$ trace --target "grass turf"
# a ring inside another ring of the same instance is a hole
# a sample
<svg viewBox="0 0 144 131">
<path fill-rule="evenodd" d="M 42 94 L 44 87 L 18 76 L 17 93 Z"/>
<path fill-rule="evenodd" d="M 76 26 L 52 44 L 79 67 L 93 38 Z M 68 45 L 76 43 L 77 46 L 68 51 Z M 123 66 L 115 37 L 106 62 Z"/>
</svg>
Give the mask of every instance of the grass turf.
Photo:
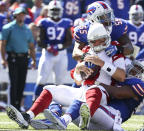
<svg viewBox="0 0 144 131">
<path fill-rule="evenodd" d="M 140 115 L 133 115 L 128 121 L 122 124 L 122 126 L 125 130 L 130 131 L 135 131 L 141 128 L 142 128 L 144 121 L 144 116 Z M 14 122 L 8 118 L 8 117 L 5 112 L 1 112 L 0 115 L 0 131 L 5 130 L 11 131 L 14 130 L 20 130 L 19 126 Z M 79 130 L 79 128 L 74 125 L 75 124 L 70 123 L 67 130 Z M 37 116 L 36 119 L 40 119 L 44 118 L 43 114 L 41 114 Z M 31 127 L 30 126 L 28 130 L 30 130 L 34 131 L 35 130 Z"/>
</svg>

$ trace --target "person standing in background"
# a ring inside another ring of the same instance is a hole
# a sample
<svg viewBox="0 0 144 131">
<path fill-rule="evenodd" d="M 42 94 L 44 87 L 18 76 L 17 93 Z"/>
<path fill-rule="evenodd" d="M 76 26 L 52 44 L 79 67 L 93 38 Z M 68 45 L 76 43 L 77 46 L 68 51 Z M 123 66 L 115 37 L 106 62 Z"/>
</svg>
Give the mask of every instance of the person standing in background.
<svg viewBox="0 0 144 131">
<path fill-rule="evenodd" d="M 34 16 L 34 20 L 39 16 L 42 9 L 44 7 L 43 0 L 33 0 L 34 4 L 32 8 L 31 9 L 32 12 Z"/>
<path fill-rule="evenodd" d="M 72 21 L 73 19 L 73 23 L 75 19 L 80 18 L 82 14 L 82 5 L 81 0 L 63 0 L 62 2 L 64 10 L 63 14 L 63 18 L 70 18 Z"/>
<path fill-rule="evenodd" d="M 133 56 L 134 57 L 136 57 L 140 52 L 144 52 L 144 26 L 143 15 L 144 17 L 143 13 L 143 9 L 141 5 L 133 5 L 130 7 L 129 14 L 129 21 L 127 22 L 128 28 L 128 33 L 127 31 L 130 40 L 131 40 L 132 43 L 135 48 L 135 50 Z"/>
<path fill-rule="evenodd" d="M 11 104 L 17 108 L 19 110 L 20 110 L 20 106 L 21 100 L 23 96 L 23 92 L 25 85 L 26 78 L 28 66 L 28 52 L 32 58 L 32 62 L 31 63 L 33 68 L 35 68 L 36 64 L 35 55 L 34 42 L 31 30 L 24 24 L 25 12 L 24 8 L 19 7 L 19 8 L 16 9 L 13 14 L 15 18 L 13 21 L 5 25 L 2 30 L 2 35 L 0 39 L 0 49 L 2 57 L 2 61 L 1 62 L 4 67 L 8 66 L 9 70 L 10 86 L 11 86 L 10 90 L 10 94 Z M 6 54 L 8 55 L 7 59 L 5 58 Z"/>
<path fill-rule="evenodd" d="M 67 70 L 67 65 L 68 65 L 67 61 L 66 48 L 70 47 L 72 43 L 72 36 L 70 28 L 71 28 L 73 24 L 72 20 L 71 20 L 67 18 L 62 18 L 63 10 L 62 6 L 60 1 L 51 1 L 48 6 L 48 18 L 44 18 L 39 22 L 38 26 L 40 30 L 40 34 L 38 44 L 42 49 L 42 55 L 41 55 L 38 67 L 38 71 L 37 80 L 34 91 L 35 91 L 35 93 L 33 99 L 34 100 L 38 97 L 43 89 L 43 85 L 44 86 L 47 84 L 48 78 L 52 77 L 50 72 L 54 72 L 55 76 L 55 83 L 58 84 L 64 84 L 66 77 L 65 75 Z"/>
<path fill-rule="evenodd" d="M 112 10 L 113 9 L 115 17 L 120 18 L 127 20 L 129 19 L 129 15 L 128 12 L 130 8 L 130 7 L 134 0 L 106 0 L 110 2 L 111 6 Z"/>
</svg>

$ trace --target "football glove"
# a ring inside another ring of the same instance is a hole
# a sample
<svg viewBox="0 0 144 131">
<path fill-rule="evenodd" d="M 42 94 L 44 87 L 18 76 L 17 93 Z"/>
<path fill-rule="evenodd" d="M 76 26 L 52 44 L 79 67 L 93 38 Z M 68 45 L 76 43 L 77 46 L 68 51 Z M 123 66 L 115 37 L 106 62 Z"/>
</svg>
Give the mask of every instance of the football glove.
<svg viewBox="0 0 144 131">
<path fill-rule="evenodd" d="M 115 55 L 116 54 L 118 50 L 116 46 L 115 45 L 111 45 L 111 43 L 105 50 L 107 56 L 111 57 Z"/>
</svg>

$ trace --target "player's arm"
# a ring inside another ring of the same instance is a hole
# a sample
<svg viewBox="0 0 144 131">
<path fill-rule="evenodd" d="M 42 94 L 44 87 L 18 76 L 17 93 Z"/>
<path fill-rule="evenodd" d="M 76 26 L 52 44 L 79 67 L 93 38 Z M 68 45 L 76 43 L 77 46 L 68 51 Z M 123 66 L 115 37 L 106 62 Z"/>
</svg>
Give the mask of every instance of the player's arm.
<svg viewBox="0 0 144 131">
<path fill-rule="evenodd" d="M 138 97 L 137 96 L 130 87 L 131 86 L 128 86 L 124 85 L 126 86 L 117 87 L 109 85 L 106 85 L 102 83 L 99 85 L 101 85 L 106 89 L 110 96 L 118 99 L 124 99 L 133 98 L 137 100 L 138 100 Z"/>
<path fill-rule="evenodd" d="M 81 61 L 82 56 L 84 53 L 82 51 L 83 47 L 84 49 L 85 44 L 84 43 L 80 43 L 76 41 L 75 44 L 73 51 L 72 56 L 76 61 Z"/>
<path fill-rule="evenodd" d="M 40 47 L 42 48 L 46 48 L 47 46 L 46 42 L 45 44 L 46 38 L 46 33 L 44 27 L 40 26 L 39 27 L 40 33 L 39 34 L 37 42 Z"/>
<path fill-rule="evenodd" d="M 63 47 L 63 49 L 68 47 L 71 46 L 72 42 L 72 34 L 70 28 L 69 28 L 67 29 L 66 30 L 66 34 L 65 39 L 63 45 L 62 49 Z"/>
<path fill-rule="evenodd" d="M 126 33 L 124 34 L 117 40 L 121 45 L 121 48 L 120 51 L 121 49 L 124 55 L 129 55 L 133 53 L 134 51 L 134 49 L 130 40 Z"/>
<path fill-rule="evenodd" d="M 118 81 L 123 82 L 125 79 L 126 74 L 124 68 L 122 68 L 118 67 L 111 63 L 107 62 L 106 62 L 102 60 L 97 56 L 86 56 L 84 59 L 84 61 L 90 62 L 98 66 L 100 66 L 103 71 L 104 71 L 113 78 Z M 125 64 L 123 58 L 119 64 L 121 64 L 122 67 L 122 64 L 125 68 Z"/>
</svg>

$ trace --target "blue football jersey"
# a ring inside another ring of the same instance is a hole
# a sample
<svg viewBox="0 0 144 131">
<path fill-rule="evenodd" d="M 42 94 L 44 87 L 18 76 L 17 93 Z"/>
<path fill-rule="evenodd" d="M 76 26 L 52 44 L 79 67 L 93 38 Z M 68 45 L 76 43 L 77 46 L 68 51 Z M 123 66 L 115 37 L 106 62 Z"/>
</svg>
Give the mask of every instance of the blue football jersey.
<svg viewBox="0 0 144 131">
<path fill-rule="evenodd" d="M 138 97 L 140 99 L 136 100 L 132 98 L 128 99 L 114 99 L 110 101 L 109 105 L 116 109 L 120 111 L 121 113 L 122 120 L 123 122 L 130 118 L 130 117 L 135 110 L 135 108 L 137 108 L 139 106 L 143 99 L 144 91 L 144 82 L 141 80 L 137 78 L 128 78 L 130 79 L 126 79 L 123 83 L 120 83 L 120 85 L 129 85 L 130 87 Z"/>
<path fill-rule="evenodd" d="M 112 41 L 116 41 L 123 35 L 127 33 L 127 27 L 128 29 L 127 24 L 127 23 L 124 19 L 116 18 L 114 23 L 112 27 L 111 37 Z"/>
<path fill-rule="evenodd" d="M 63 0 L 63 6 L 64 10 L 63 15 L 64 18 L 69 18 L 73 20 L 73 21 L 78 18 L 80 18 L 82 14 L 81 13 L 81 4 L 80 0 Z"/>
<path fill-rule="evenodd" d="M 144 47 L 144 22 L 141 22 L 143 23 L 139 26 L 135 26 L 137 25 L 131 24 L 133 23 L 129 21 L 127 22 L 128 28 L 128 32 L 127 32 L 130 39 L 132 43 L 133 44 L 138 46 L 138 48 L 139 46 L 141 51 Z"/>
<path fill-rule="evenodd" d="M 33 22 L 30 16 L 28 15 L 26 15 L 24 21 L 24 23 L 28 25 L 29 24 Z"/>
<path fill-rule="evenodd" d="M 130 0 L 110 0 L 111 6 L 114 12 L 115 17 L 124 19 L 128 20 L 129 16 L 128 11 L 129 13 L 130 4 Z"/>
<path fill-rule="evenodd" d="M 87 37 L 88 31 L 91 24 L 89 24 L 91 23 L 87 21 L 86 24 L 85 22 L 83 26 L 78 26 L 74 28 L 74 37 L 75 41 L 79 42 L 80 43 L 85 43 L 87 45 L 88 44 Z"/>
<path fill-rule="evenodd" d="M 127 32 L 127 22 L 125 20 L 121 19 L 115 19 L 115 23 L 113 24 L 112 29 L 111 37 L 112 41 L 114 41 L 118 40 L 121 36 Z M 91 26 L 93 25 L 89 22 L 85 22 L 83 26 L 77 26 L 74 30 L 74 37 L 77 42 L 81 42 L 87 44 L 88 44 L 87 35 L 90 25 Z"/>
<path fill-rule="evenodd" d="M 1 32 L 3 25 L 7 24 L 7 20 L 5 15 L 0 13 L 0 32 Z"/>
<path fill-rule="evenodd" d="M 73 24 L 72 20 L 71 20 L 67 18 L 63 18 L 59 21 L 58 22 L 54 22 L 52 19 L 48 18 L 43 18 L 45 19 L 42 19 L 38 25 L 43 27 L 44 28 L 46 33 L 45 38 L 46 36 L 44 43 L 47 44 L 52 45 L 56 45 L 64 42 L 66 33 L 66 29 L 70 28 Z"/>
</svg>

